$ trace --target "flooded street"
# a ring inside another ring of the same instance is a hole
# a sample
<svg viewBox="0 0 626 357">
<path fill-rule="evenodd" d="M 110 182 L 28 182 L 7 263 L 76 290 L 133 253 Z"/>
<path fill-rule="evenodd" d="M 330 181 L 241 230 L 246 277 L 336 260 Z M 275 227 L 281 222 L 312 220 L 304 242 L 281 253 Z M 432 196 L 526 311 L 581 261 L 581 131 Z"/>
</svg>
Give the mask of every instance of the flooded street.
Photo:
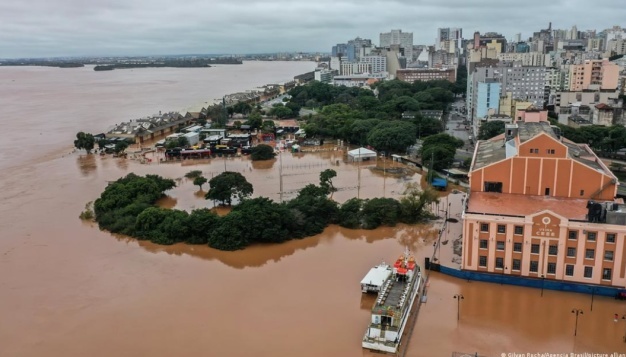
<svg viewBox="0 0 626 357">
<path fill-rule="evenodd" d="M 100 231 L 97 226 L 77 219 L 86 203 L 97 198 L 109 182 L 131 172 L 141 175 L 152 173 L 181 180 L 160 205 L 188 210 L 212 205 L 184 175 L 190 170 L 202 170 L 206 178 L 226 170 L 241 172 L 254 186 L 254 197 L 262 195 L 279 201 L 280 158 L 271 163 L 253 164 L 246 158 L 216 159 L 197 165 L 174 163 L 143 165 L 134 161 L 69 152 L 74 133 L 83 128 L 82 117 L 45 95 L 53 89 L 46 87 L 40 93 L 32 89 L 32 100 L 46 103 L 22 108 L 10 103 L 13 115 L 1 119 L 7 133 L 1 142 L 0 203 L 0 356 L 350 356 L 381 356 L 361 350 L 361 339 L 367 326 L 373 298 L 363 297 L 358 284 L 369 268 L 383 260 L 393 261 L 406 246 L 415 252 L 419 263 L 432 254 L 436 227 L 402 225 L 369 231 L 329 227 L 320 235 L 277 245 L 255 246 L 236 252 L 220 252 L 204 246 L 177 245 L 161 246 Z M 591 312 L 591 295 L 582 295 L 540 290 L 462 281 L 432 272 L 427 303 L 423 305 L 406 356 L 449 356 L 454 351 L 496 356 L 509 352 L 626 352 L 626 320 L 613 323 L 613 313 L 626 314 L 626 303 L 596 295 Z M 318 179 L 319 172 L 330 167 L 337 171 L 335 200 L 342 202 L 351 197 L 400 197 L 406 182 L 419 181 L 420 176 L 395 177 L 370 170 L 371 164 L 360 167 L 345 163 L 340 150 L 313 154 L 282 154 L 284 200 L 294 196 L 296 190 Z M 132 112 L 119 119 L 120 111 L 133 106 L 132 90 L 107 101 L 119 102 L 113 117 L 105 118 L 106 107 L 97 96 L 63 99 L 76 102 L 82 108 L 97 107 L 96 119 L 86 113 L 84 129 L 94 131 L 133 116 Z M 573 307 L 583 309 L 575 339 Z M 5 68 L 0 68 L 0 92 L 7 94 Z M 38 109 L 55 104 L 54 114 L 37 115 Z M 155 94 L 154 101 L 167 103 L 168 90 Z M 464 294 L 457 323 L 457 293 Z M 138 104 L 137 115 L 153 113 Z M 27 123 L 15 121 L 17 112 L 22 112 Z M 304 71 L 305 67 L 292 69 L 294 75 Z M 249 82 L 232 86 L 251 87 Z M 172 108 L 187 105 L 181 101 Z"/>
</svg>

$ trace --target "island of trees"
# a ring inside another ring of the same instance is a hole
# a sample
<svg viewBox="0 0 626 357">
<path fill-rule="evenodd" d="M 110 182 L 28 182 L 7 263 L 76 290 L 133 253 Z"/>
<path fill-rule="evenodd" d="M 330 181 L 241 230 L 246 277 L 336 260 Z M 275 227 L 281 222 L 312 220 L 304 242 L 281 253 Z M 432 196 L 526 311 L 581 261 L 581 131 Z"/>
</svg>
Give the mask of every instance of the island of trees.
<svg viewBox="0 0 626 357">
<path fill-rule="evenodd" d="M 189 213 L 182 210 L 160 208 L 154 205 L 166 192 L 176 186 L 175 181 L 155 175 L 138 176 L 132 173 L 110 184 L 94 203 L 93 212 L 100 227 L 114 233 L 119 233 L 160 244 L 172 244 L 182 242 L 190 244 L 207 244 L 211 247 L 222 250 L 238 250 L 255 243 L 278 243 L 293 239 L 298 239 L 321 233 L 329 224 L 337 224 L 347 228 L 358 228 L 373 229 L 382 225 L 392 226 L 400 222 L 415 223 L 431 218 L 427 206 L 439 198 L 433 190 L 422 190 L 415 184 L 409 185 L 404 197 L 399 201 L 392 198 L 377 198 L 366 200 L 353 198 L 340 205 L 328 196 L 335 190 L 331 179 L 337 175 L 333 170 L 325 170 L 320 175 L 320 183 L 307 185 L 299 191 L 297 197 L 287 202 L 277 203 L 266 197 L 250 198 L 254 189 L 240 173 L 225 172 L 209 180 L 210 188 L 206 195 L 206 199 L 218 201 L 226 205 L 235 204 L 231 212 L 222 217 L 207 209 L 197 209 Z M 200 186 L 206 182 L 199 171 L 191 171 L 187 176 Z"/>
</svg>

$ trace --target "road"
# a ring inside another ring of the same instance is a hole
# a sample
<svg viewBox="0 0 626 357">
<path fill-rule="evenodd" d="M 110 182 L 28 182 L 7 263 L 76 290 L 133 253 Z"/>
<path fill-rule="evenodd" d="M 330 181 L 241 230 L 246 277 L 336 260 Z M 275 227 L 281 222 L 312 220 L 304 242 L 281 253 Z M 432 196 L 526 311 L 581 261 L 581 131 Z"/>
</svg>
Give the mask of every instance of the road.
<svg viewBox="0 0 626 357">
<path fill-rule="evenodd" d="M 469 141 L 469 132 L 470 134 L 469 126 L 465 127 L 464 122 L 465 118 L 460 114 L 454 110 L 448 114 L 448 118 L 446 121 L 446 127 L 445 132 L 450 135 L 455 137 L 461 140 L 465 143 L 463 147 L 457 150 L 456 159 L 464 160 L 465 159 L 472 156 L 473 152 L 473 147 Z"/>
</svg>

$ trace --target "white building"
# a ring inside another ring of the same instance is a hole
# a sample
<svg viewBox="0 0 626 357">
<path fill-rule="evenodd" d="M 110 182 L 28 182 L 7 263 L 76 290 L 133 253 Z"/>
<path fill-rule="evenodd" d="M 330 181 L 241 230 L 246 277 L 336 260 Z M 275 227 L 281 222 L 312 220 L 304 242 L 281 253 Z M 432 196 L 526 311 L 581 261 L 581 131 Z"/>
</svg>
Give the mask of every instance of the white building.
<svg viewBox="0 0 626 357">
<path fill-rule="evenodd" d="M 368 73 L 372 73 L 371 65 L 369 63 L 357 62 L 342 62 L 341 65 L 340 75 L 344 76 L 349 75 Z"/>
<path fill-rule="evenodd" d="M 376 55 L 361 56 L 361 63 L 369 64 L 371 69 L 371 73 L 379 73 L 387 71 L 387 60 L 386 56 Z"/>
<path fill-rule="evenodd" d="M 334 71 L 325 69 L 316 69 L 314 73 L 314 79 L 317 81 L 324 83 L 331 83 L 333 79 L 333 77 Z"/>
<path fill-rule="evenodd" d="M 392 45 L 399 45 L 404 51 L 404 55 L 409 63 L 413 61 L 413 33 L 402 32 L 402 30 L 391 30 L 391 32 L 385 33 L 380 33 L 380 47 L 388 48 Z"/>
</svg>

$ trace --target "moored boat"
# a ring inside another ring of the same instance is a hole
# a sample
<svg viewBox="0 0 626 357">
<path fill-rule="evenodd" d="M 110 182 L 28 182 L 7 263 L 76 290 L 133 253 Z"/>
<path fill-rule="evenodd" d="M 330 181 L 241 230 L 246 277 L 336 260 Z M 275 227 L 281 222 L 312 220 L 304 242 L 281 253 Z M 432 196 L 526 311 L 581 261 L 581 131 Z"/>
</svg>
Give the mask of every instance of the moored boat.
<svg viewBox="0 0 626 357">
<path fill-rule="evenodd" d="M 392 267 L 384 262 L 372 268 L 371 268 L 367 275 L 362 279 L 361 284 L 361 289 L 363 293 L 367 293 L 372 292 L 378 293 L 385 282 L 391 277 L 392 273 Z"/>
<path fill-rule="evenodd" d="M 379 290 L 377 299 L 373 306 L 369 325 L 363 338 L 362 347 L 368 349 L 392 353 L 396 353 L 400 344 L 403 332 L 412 308 L 417 297 L 422 283 L 422 277 L 420 267 L 416 264 L 414 256 L 407 251 L 398 258 L 392 268 L 390 276 L 385 281 Z"/>
</svg>

